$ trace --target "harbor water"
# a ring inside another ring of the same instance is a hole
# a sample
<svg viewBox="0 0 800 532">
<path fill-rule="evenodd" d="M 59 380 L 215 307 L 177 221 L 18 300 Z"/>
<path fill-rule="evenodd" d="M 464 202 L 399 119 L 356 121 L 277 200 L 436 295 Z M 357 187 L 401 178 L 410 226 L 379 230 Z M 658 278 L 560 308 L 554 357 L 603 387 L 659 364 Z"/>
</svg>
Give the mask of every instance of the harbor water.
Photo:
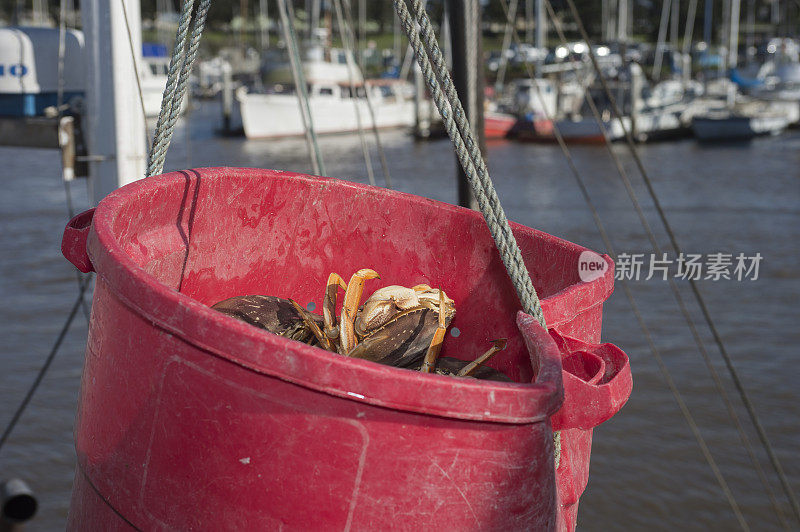
<svg viewBox="0 0 800 532">
<path fill-rule="evenodd" d="M 690 140 L 640 146 L 639 151 L 684 253 L 702 255 L 707 263 L 716 252 L 732 256 L 731 279 L 701 279 L 697 283 L 794 490 L 800 490 L 800 409 L 798 405 L 800 296 L 800 131 L 791 131 L 774 138 L 759 138 L 747 143 L 702 145 Z M 629 354 L 635 382 L 630 400 L 618 415 L 595 430 L 589 486 L 581 501 L 578 522 L 582 530 L 730 530 L 739 528 L 734 513 L 669 389 L 622 290 L 618 287 L 605 306 L 604 339 L 620 346 Z M 76 271 L 60 254 L 60 239 L 68 214 L 68 194 L 75 212 L 88 208 L 85 180 L 74 181 L 67 189 L 60 177 L 60 155 L 55 151 L 2 147 L 0 151 L 4 189 L 0 197 L 0 298 L 0 333 L 5 339 L 0 347 L 0 427 L 5 427 L 41 367 L 78 294 Z M 575 146 L 571 153 L 619 254 L 642 255 L 642 275 L 631 280 L 632 291 L 661 355 L 751 530 L 779 530 L 780 522 L 666 282 L 658 271 L 647 281 L 652 249 L 605 146 Z M 75 464 L 72 430 L 88 324 L 81 309 L 35 397 L 0 454 L 0 478 L 22 477 L 39 496 L 39 512 L 27 530 L 58 530 L 64 528 Z M 488 162 L 499 196 L 510 219 L 600 251 L 606 251 L 567 162 L 557 145 L 524 144 L 502 141 L 489 145 Z M 310 172 L 311 166 L 303 139 L 257 141 L 215 135 L 221 121 L 218 104 L 202 101 L 179 123 L 165 169 L 205 166 L 248 166 Z M 449 139 L 416 142 L 402 130 L 381 132 L 394 188 L 451 203 L 456 201 L 455 160 Z M 778 481 L 759 443 L 685 280 L 679 286 L 789 524 L 793 518 Z M 321 148 L 329 176 L 368 182 L 359 138 L 356 134 L 321 138 Z M 611 148 L 619 155 L 668 260 L 677 260 L 625 144 Z M 737 281 L 734 270 L 737 256 L 761 257 L 758 270 Z M 372 159 L 378 184 L 384 183 L 376 151 Z"/>
</svg>

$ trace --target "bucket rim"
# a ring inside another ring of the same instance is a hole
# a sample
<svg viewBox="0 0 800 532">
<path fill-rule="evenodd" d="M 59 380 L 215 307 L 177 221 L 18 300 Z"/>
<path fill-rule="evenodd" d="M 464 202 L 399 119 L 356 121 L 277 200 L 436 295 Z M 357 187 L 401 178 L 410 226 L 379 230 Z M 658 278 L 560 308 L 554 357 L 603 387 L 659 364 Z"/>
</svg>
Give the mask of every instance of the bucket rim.
<svg viewBox="0 0 800 532">
<path fill-rule="evenodd" d="M 458 211 L 461 216 L 481 216 L 474 211 L 414 195 L 337 179 L 277 170 L 221 167 L 211 167 L 172 172 L 133 182 L 109 194 L 97 207 L 87 241 L 87 250 L 97 274 L 117 298 L 147 320 L 211 354 L 247 369 L 334 396 L 377 406 L 455 419 L 520 424 L 543 422 L 560 408 L 563 394 L 560 370 L 560 355 L 554 342 L 540 344 L 539 363 L 559 365 L 557 378 L 550 372 L 540 371 L 533 383 L 508 383 L 462 379 L 419 373 L 343 356 L 272 334 L 220 313 L 157 280 L 128 255 L 112 230 L 115 213 L 130 202 L 176 185 L 184 186 L 189 173 L 207 179 L 231 177 L 294 179 L 320 181 L 358 193 L 397 195 L 411 202 L 432 203 L 443 210 Z M 545 314 L 553 317 L 549 326 L 553 327 L 598 304 L 610 295 L 614 270 L 594 281 L 571 285 L 541 301 Z M 580 251 L 587 248 L 512 222 L 515 231 L 535 233 L 537 237 Z M 566 297 L 588 302 L 575 311 L 567 312 Z M 416 394 L 398 393 L 397 389 L 417 388 Z M 386 386 L 389 382 L 402 383 L 408 386 Z"/>
</svg>

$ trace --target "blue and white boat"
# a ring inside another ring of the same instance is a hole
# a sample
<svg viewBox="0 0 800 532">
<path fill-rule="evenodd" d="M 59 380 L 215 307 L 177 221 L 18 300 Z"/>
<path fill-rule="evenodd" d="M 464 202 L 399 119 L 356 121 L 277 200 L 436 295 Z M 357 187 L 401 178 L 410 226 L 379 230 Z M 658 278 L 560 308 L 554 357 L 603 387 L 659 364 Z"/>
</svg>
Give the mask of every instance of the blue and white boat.
<svg viewBox="0 0 800 532">
<path fill-rule="evenodd" d="M 63 63 L 59 69 L 59 32 L 58 28 L 33 27 L 0 27 L 0 116 L 11 117 L 31 117 L 44 116 L 46 108 L 53 108 L 59 104 L 74 108 L 78 108 L 85 92 L 86 77 L 83 34 L 76 30 L 65 30 L 63 46 Z"/>
</svg>

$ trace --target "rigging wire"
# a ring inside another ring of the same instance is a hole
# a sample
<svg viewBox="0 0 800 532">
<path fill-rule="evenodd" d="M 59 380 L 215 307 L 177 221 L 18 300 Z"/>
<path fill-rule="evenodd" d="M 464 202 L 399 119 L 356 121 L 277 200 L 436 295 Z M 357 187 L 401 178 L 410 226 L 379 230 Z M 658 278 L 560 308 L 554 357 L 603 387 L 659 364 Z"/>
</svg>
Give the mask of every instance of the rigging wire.
<svg viewBox="0 0 800 532">
<path fill-rule="evenodd" d="M 513 31 L 516 37 L 516 32 L 514 26 L 516 19 L 518 0 L 511 0 L 510 5 L 503 0 L 503 6 L 505 13 L 506 23 L 504 29 L 503 40 L 501 45 L 500 62 L 498 68 L 494 87 L 496 92 L 500 92 L 503 88 L 508 59 L 506 52 L 510 47 Z"/>
<path fill-rule="evenodd" d="M 31 386 L 6 427 L 0 439 L 0 451 L 7 441 L 48 370 L 56 355 L 81 305 L 85 291 L 89 283 L 87 282 L 80 288 L 79 293 L 63 326 L 55 342 Z"/>
<path fill-rule="evenodd" d="M 356 85 L 354 60 L 351 56 L 353 52 L 349 36 L 344 29 L 341 11 L 341 0 L 334 0 L 334 4 L 337 18 L 337 22 L 344 47 L 346 64 L 348 72 L 350 93 L 354 108 L 360 142 L 370 185 L 376 186 L 374 171 L 362 121 L 361 112 L 358 96 L 358 89 Z M 368 91 L 362 70 L 362 87 L 367 98 L 368 98 Z"/>
<path fill-rule="evenodd" d="M 779 519 L 783 525 L 787 526 L 782 510 L 776 499 L 772 488 L 765 475 L 760 463 L 755 456 L 752 446 L 729 396 L 722 383 L 719 375 L 710 358 L 709 354 L 674 280 L 670 277 L 668 281 L 679 307 L 686 321 L 694 340 L 709 371 L 716 388 L 726 406 L 729 415 L 737 429 L 741 440 L 760 479 L 765 488 L 766 492 L 777 512 Z M 585 95 L 590 108 L 597 123 L 603 129 L 607 148 L 630 197 L 641 223 L 648 233 L 649 239 L 656 253 L 662 253 L 646 219 L 627 175 L 617 154 L 612 148 L 607 133 L 602 126 L 602 119 L 591 94 L 587 91 Z M 549 0 L 545 1 L 549 15 L 554 19 L 554 26 L 562 43 L 566 43 L 566 38 Z"/>
<path fill-rule="evenodd" d="M 63 114 L 64 96 L 64 76 L 66 45 L 66 22 L 67 0 L 60 0 L 59 9 L 57 81 L 56 110 L 59 122 Z M 62 179 L 64 188 L 68 219 L 72 219 L 75 215 L 72 197 L 71 180 L 67 179 Z M 77 286 L 80 291 L 84 284 L 88 282 L 80 271 L 75 272 Z M 90 311 L 85 299 L 81 298 L 81 308 L 88 324 L 90 316 Z"/>
<path fill-rule="evenodd" d="M 705 441 L 694 418 L 691 414 L 662 358 L 660 352 L 653 341 L 651 333 L 643 318 L 627 282 L 623 278 L 620 282 L 640 326 L 647 340 L 653 355 L 681 412 L 695 437 L 703 455 L 715 476 L 743 529 L 748 529 L 747 524 L 733 495 Z M 575 179 L 582 195 L 590 210 L 605 246 L 616 263 L 617 256 L 605 227 L 593 202 L 584 181 L 558 128 L 557 124 L 553 123 L 553 130 L 557 141 Z M 530 65 L 525 62 L 525 67 L 533 85 L 546 119 L 553 122 Z M 565 44 L 566 42 L 558 21 L 554 15 L 552 8 L 548 2 L 547 7 L 557 31 Z M 511 12 L 508 8 L 506 0 L 501 0 L 501 4 L 508 19 Z M 515 28 L 512 34 L 518 44 L 522 43 Z M 591 97 L 587 90 L 586 97 Z"/>
<path fill-rule="evenodd" d="M 692 292 L 723 359 L 730 376 L 760 440 L 777 475 L 787 498 L 799 522 L 800 520 L 800 504 L 786 476 L 782 466 L 769 440 L 746 390 L 735 367 L 702 295 L 695 281 L 689 277 L 688 281 Z M 634 160 L 661 222 L 676 253 L 682 253 L 673 230 L 667 219 L 649 176 L 642 162 L 635 145 L 630 130 L 622 120 L 623 115 L 601 71 L 583 22 L 573 0 L 566 0 L 582 38 L 586 43 L 590 59 L 612 108 L 613 113 L 619 121 L 625 135 L 626 144 Z M 645 219 L 629 181 L 623 177 L 625 186 L 649 236 L 656 252 L 660 254 L 655 238 Z M 674 291 L 681 306 L 682 300 L 676 286 Z"/>
<path fill-rule="evenodd" d="M 286 0 L 278 0 L 278 10 L 280 15 L 282 28 L 288 51 L 301 117 L 303 122 L 306 139 L 313 170 L 316 175 L 326 175 L 323 159 L 313 125 L 313 118 L 310 110 L 306 83 L 298 48 L 297 40 L 293 23 L 294 17 L 293 8 L 290 1 L 287 5 Z"/>
<path fill-rule="evenodd" d="M 730 397 L 722 383 L 718 372 L 714 366 L 694 324 L 693 320 L 688 313 L 688 309 L 683 306 L 681 297 L 678 293 L 677 297 L 681 300 L 680 306 L 694 337 L 696 343 L 713 380 L 718 393 L 726 406 L 728 414 L 736 428 L 750 460 L 781 523 L 784 529 L 790 529 L 782 508 L 777 500 L 773 489 L 766 476 L 762 466 L 756 456 L 751 442 L 732 403 Z M 594 110 L 596 120 L 602 121 L 593 102 L 589 104 Z M 573 173 L 578 172 L 573 163 L 569 165 L 574 168 Z M 611 249 L 607 246 L 616 262 L 616 257 Z M 566 42 L 562 34 L 561 41 Z M 587 92 L 587 98 L 592 98 Z M 559 26 L 557 20 L 554 25 Z M 620 283 L 626 283 L 622 279 Z M 548 2 L 548 9 L 551 9 Z"/>
<path fill-rule="evenodd" d="M 704 343 L 673 279 L 669 277 L 668 281 L 695 342 L 712 378 L 716 389 L 726 406 L 729 416 L 737 429 L 740 438 L 774 508 L 782 524 L 787 527 L 783 512 L 775 497 L 773 490 L 754 452 L 753 448 L 730 398 L 721 381 L 719 374 L 713 364 Z M 629 194 L 633 194 L 632 201 L 642 224 L 650 236 L 650 241 L 657 253 L 661 253 L 640 206 L 621 162 L 611 147 L 610 141 L 606 135 L 606 145 Z M 585 96 L 596 121 L 602 129 L 602 119 L 591 95 L 588 91 Z M 567 43 L 559 22 L 555 17 L 551 4 L 547 3 L 547 8 L 549 13 L 554 20 L 554 26 L 562 42 Z"/>
<path fill-rule="evenodd" d="M 386 188 L 392 189 L 391 177 L 388 164 L 378 128 L 374 108 L 369 91 L 366 91 L 366 100 L 372 123 L 372 129 L 375 142 L 378 153 Z M 352 10 L 350 0 L 344 0 L 345 30 L 349 34 L 351 43 L 354 42 L 354 34 L 352 16 Z M 357 65 L 362 73 L 365 72 L 364 64 L 359 61 L 357 55 Z"/>
</svg>

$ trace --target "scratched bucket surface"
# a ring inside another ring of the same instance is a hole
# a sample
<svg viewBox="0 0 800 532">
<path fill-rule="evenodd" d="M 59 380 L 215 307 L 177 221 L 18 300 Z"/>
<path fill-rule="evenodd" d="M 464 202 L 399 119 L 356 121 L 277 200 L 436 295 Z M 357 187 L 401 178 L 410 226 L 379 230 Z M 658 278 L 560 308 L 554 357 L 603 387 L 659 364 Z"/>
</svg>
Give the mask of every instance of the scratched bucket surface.
<svg viewBox="0 0 800 532">
<path fill-rule="evenodd" d="M 387 529 L 561 529 L 575 526 L 569 515 L 587 481 L 578 477 L 576 501 L 558 501 L 550 417 L 559 409 L 563 396 L 560 345 L 528 316 L 518 312 L 518 300 L 482 218 L 477 213 L 419 197 L 342 181 L 269 170 L 210 168 L 171 173 L 133 183 L 107 196 L 95 211 L 76 216 L 65 231 L 63 252 L 79 268 L 98 272 L 75 433 L 78 464 L 69 521 L 69 529 Z M 334 270 L 346 278 L 364 266 L 378 270 L 382 279 L 368 282 L 365 294 L 388 284 L 441 286 L 456 303 L 457 313 L 443 347 L 443 355 L 472 360 L 488 348 L 491 339 L 508 337 L 508 347 L 488 364 L 511 376 L 515 383 L 466 380 L 418 373 L 344 357 L 270 334 L 211 310 L 208 305 L 237 294 L 270 294 L 320 306 L 326 278 Z M 549 326 L 589 344 L 599 341 L 602 304 L 612 291 L 613 272 L 585 284 L 578 279 L 578 257 L 585 248 L 516 224 L 513 228 L 543 305 Z M 571 454 L 583 452 L 587 475 L 591 427 L 587 445 L 583 437 Z M 558 476 L 571 475 L 571 460 L 559 468 Z"/>
</svg>

